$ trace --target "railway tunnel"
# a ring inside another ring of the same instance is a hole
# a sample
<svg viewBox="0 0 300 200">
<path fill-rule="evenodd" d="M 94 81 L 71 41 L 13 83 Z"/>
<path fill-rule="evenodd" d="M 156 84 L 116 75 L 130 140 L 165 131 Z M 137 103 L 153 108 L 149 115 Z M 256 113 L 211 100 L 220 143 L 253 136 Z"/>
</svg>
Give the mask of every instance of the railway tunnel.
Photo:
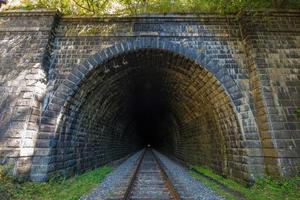
<svg viewBox="0 0 300 200">
<path fill-rule="evenodd" d="M 166 154 L 177 158 L 186 162 L 208 166 L 220 174 L 236 177 L 243 173 L 236 163 L 242 159 L 241 142 L 241 133 L 231 101 L 218 80 L 202 66 L 181 55 L 161 49 L 140 49 L 118 55 L 96 67 L 83 78 L 75 92 L 66 105 L 57 129 L 56 154 L 53 168 L 67 176 L 93 168 L 135 152 L 149 144 L 156 149 Z"/>
</svg>

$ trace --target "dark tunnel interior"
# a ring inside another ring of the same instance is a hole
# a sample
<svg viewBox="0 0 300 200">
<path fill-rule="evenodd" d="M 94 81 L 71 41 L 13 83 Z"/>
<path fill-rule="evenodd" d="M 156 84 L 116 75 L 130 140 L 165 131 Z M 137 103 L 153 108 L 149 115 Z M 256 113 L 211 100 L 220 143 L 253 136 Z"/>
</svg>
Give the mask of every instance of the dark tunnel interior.
<svg viewBox="0 0 300 200">
<path fill-rule="evenodd" d="M 160 135 L 156 133 L 160 133 L 161 124 L 166 122 L 168 117 L 171 113 L 170 107 L 167 101 L 165 101 L 166 98 L 162 90 L 162 84 L 161 75 L 158 71 L 150 73 L 146 73 L 134 84 L 132 89 L 132 93 L 130 93 L 128 108 L 129 118 L 135 123 L 137 131 L 140 134 L 141 138 L 140 144 L 143 146 L 147 146 L 148 144 L 154 147 L 159 147 Z"/>
<path fill-rule="evenodd" d="M 240 130 L 228 96 L 213 75 L 201 66 L 182 56 L 170 52 L 154 49 L 143 49 L 118 56 L 95 68 L 85 77 L 74 96 L 69 100 L 58 130 L 59 134 L 56 150 L 57 154 L 55 164 L 55 169 L 66 175 L 71 175 L 75 173 L 80 173 L 88 169 L 100 166 L 110 161 L 115 160 L 137 151 L 149 144 L 160 151 L 189 163 L 195 163 L 207 166 L 222 174 L 230 175 L 234 173 L 238 176 L 239 172 L 235 170 L 236 163 L 240 161 L 236 158 L 241 157 L 240 144 Z"/>
</svg>

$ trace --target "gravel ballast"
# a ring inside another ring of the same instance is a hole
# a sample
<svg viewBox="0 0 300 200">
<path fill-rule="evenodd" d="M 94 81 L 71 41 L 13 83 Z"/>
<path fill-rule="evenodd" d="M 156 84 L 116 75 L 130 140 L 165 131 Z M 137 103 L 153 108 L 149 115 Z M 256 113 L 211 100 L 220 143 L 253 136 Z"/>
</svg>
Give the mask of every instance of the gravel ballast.
<svg viewBox="0 0 300 200">
<path fill-rule="evenodd" d="M 171 180 L 174 186 L 182 198 L 200 200 L 218 200 L 225 199 L 221 197 L 215 192 L 201 183 L 190 175 L 188 169 L 185 167 L 173 161 L 164 155 L 156 151 L 154 151 L 158 158 L 161 162 L 168 176 Z"/>
<path fill-rule="evenodd" d="M 139 158 L 142 151 L 139 151 L 130 157 L 125 161 L 110 174 L 103 180 L 99 186 L 95 188 L 88 194 L 80 198 L 80 200 L 103 200 L 108 198 L 110 194 L 114 191 L 115 187 L 116 189 L 120 183 L 120 180 L 129 175 L 132 170 L 136 164 Z"/>
<path fill-rule="evenodd" d="M 164 155 L 154 150 L 155 155 L 157 156 L 166 172 L 179 194 L 182 199 L 207 200 L 222 200 L 224 199 L 215 192 L 201 183 L 190 175 L 188 169 L 180 164 L 170 159 Z M 104 200 L 109 198 L 116 189 L 120 188 L 120 184 L 121 185 L 125 183 L 121 181 L 127 178 L 125 177 L 131 176 L 132 171 L 136 166 L 142 152 L 141 150 L 130 157 L 116 168 L 112 173 L 107 176 L 99 186 L 95 188 L 88 194 L 80 198 L 82 200 Z"/>
</svg>

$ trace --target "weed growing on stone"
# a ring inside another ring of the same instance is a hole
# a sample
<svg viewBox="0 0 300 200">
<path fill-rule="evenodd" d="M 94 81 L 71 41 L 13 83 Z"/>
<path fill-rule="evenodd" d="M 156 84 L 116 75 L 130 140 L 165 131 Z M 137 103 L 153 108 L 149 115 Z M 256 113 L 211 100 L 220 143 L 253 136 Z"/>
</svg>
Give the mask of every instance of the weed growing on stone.
<svg viewBox="0 0 300 200">
<path fill-rule="evenodd" d="M 297 116 L 300 118 L 300 108 L 297 108 L 296 111 Z"/>
</svg>

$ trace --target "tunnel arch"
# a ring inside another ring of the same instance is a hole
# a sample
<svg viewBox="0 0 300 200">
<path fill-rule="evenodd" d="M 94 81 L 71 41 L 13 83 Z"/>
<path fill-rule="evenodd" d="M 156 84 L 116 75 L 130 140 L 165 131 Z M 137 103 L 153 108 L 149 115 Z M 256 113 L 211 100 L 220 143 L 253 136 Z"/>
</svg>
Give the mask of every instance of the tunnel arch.
<svg viewBox="0 0 300 200">
<path fill-rule="evenodd" d="M 90 78 L 99 73 L 106 75 L 111 74 L 111 71 L 125 68 L 118 66 L 124 64 L 122 59 L 127 55 L 135 56 L 142 52 L 146 56 L 148 51 L 153 54 L 159 52 L 179 62 L 188 62 L 189 67 L 193 66 L 194 70 L 201 69 L 201 73 L 206 73 L 205 77 L 210 82 L 205 86 L 208 92 L 215 95 L 219 94 L 220 98 L 210 99 L 212 105 L 217 104 L 213 101 L 222 100 L 227 104 L 224 110 L 221 105 L 218 109 L 211 108 L 210 117 L 211 122 L 206 122 L 207 126 L 215 125 L 218 133 L 222 132 L 222 129 L 228 129 L 235 128 L 233 136 L 228 136 L 227 142 L 224 135 L 217 135 L 224 138 L 219 140 L 223 145 L 224 149 L 219 149 L 223 155 L 223 162 L 220 169 L 215 168 L 216 171 L 234 177 L 247 176 L 249 169 L 243 165 L 244 160 L 247 155 L 242 143 L 245 139 L 243 133 L 243 126 L 240 122 L 238 110 L 242 98 L 242 94 L 237 85 L 227 72 L 217 60 L 208 58 L 202 51 L 191 49 L 186 49 L 177 44 L 147 38 L 121 43 L 106 49 L 92 56 L 84 63 L 73 70 L 70 74 L 51 97 L 49 97 L 42 116 L 38 141 L 47 141 L 42 143 L 37 142 L 37 147 L 42 146 L 49 149 L 44 155 L 36 155 L 33 161 L 32 175 L 33 180 L 36 174 L 40 175 L 44 174 L 45 179 L 51 172 L 58 170 L 55 161 L 59 153 L 57 146 L 61 145 L 61 138 L 66 131 L 72 129 L 87 121 L 75 121 L 79 119 L 84 120 L 90 119 L 88 113 L 81 116 L 76 116 L 76 112 L 81 111 L 84 100 L 76 108 L 74 102 L 79 101 L 78 98 L 88 100 L 90 93 L 85 93 L 85 90 L 93 91 L 93 88 L 97 88 L 100 82 Z M 189 151 L 181 146 L 177 146 L 177 152 L 168 152 L 168 149 L 163 150 L 189 162 L 199 162 L 199 154 L 187 160 L 187 155 L 193 151 L 193 146 Z M 180 112 L 190 114 L 185 116 L 191 121 L 192 115 L 196 115 L 189 107 L 185 105 Z M 102 116 L 109 116 L 109 112 L 112 105 L 105 102 L 99 110 L 106 111 Z M 121 78 L 133 73 L 125 70 L 123 73 L 119 73 L 112 79 L 119 80 L 127 80 Z M 98 105 L 96 96 L 89 100 L 87 105 L 93 106 L 93 102 Z M 227 153 L 234 150 L 227 147 L 230 146 L 236 146 L 238 154 Z M 193 91 L 198 92 L 195 89 L 186 91 L 188 96 L 193 95 Z M 110 87 L 97 89 L 103 93 L 107 91 Z M 174 69 L 168 69 L 169 74 L 176 73 Z M 222 119 L 222 126 L 215 122 Z M 163 72 L 159 72 L 156 76 L 164 76 Z M 125 84 L 117 82 L 114 86 Z M 227 112 L 230 112 L 230 117 L 226 118 Z M 198 129 L 192 126 L 186 129 Z M 228 162 L 228 154 L 232 157 Z M 202 122 L 207 118 L 203 115 Z M 229 137 L 235 137 L 232 142 Z M 143 59 L 138 62 L 143 64 Z M 186 102 L 191 101 L 187 97 Z M 110 101 L 116 104 L 118 101 Z M 115 112 L 116 118 L 118 118 L 117 112 Z M 95 165 L 86 167 L 95 167 Z M 242 167 L 242 171 L 238 172 Z M 105 105 L 108 105 L 105 110 Z M 75 164 L 71 162 L 70 165 Z M 115 65 L 118 60 L 120 61 Z"/>
</svg>

